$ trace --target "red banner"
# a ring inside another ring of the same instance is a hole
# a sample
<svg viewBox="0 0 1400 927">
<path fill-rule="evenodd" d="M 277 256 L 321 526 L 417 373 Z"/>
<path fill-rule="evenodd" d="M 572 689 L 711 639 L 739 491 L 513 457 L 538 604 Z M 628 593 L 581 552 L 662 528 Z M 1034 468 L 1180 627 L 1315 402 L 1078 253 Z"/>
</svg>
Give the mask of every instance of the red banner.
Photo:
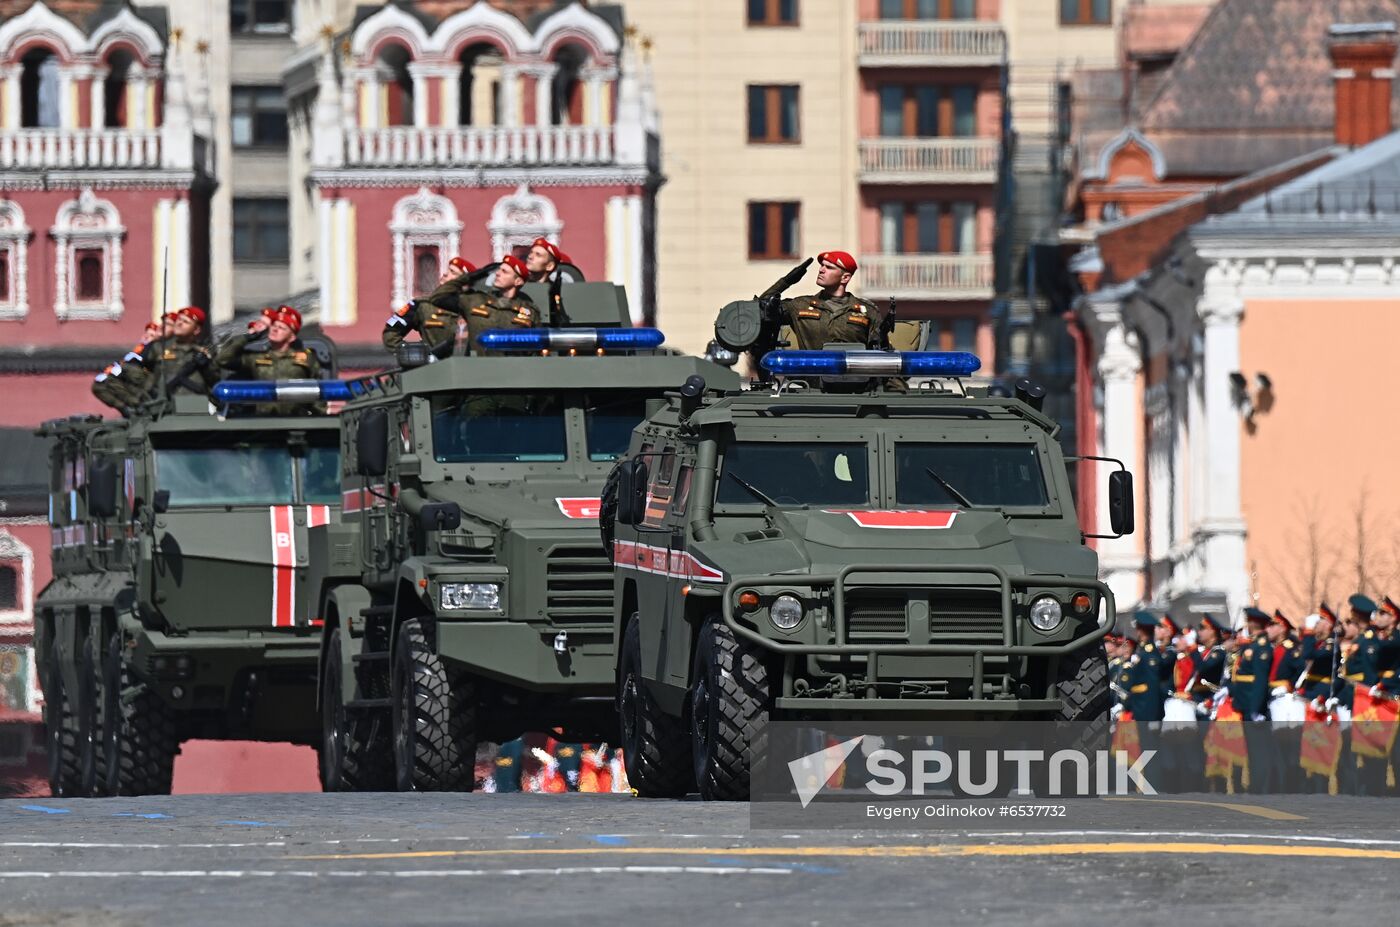
<svg viewBox="0 0 1400 927">
<path fill-rule="evenodd" d="M 1386 697 L 1372 697 L 1368 689 L 1358 685 L 1354 694 L 1352 725 L 1352 748 L 1355 755 L 1383 759 L 1387 759 L 1396 740 L 1397 726 L 1397 716 L 1400 712 L 1400 701 Z"/>
<path fill-rule="evenodd" d="M 1219 705 L 1214 719 L 1204 741 L 1205 761 L 1205 776 L 1210 777 L 1228 777 L 1232 767 L 1237 766 L 1247 770 L 1248 756 L 1241 715 L 1234 707 L 1231 699 L 1227 696 Z"/>
<path fill-rule="evenodd" d="M 1309 773 L 1330 778 L 1336 773 L 1342 745 L 1342 733 L 1335 717 L 1328 723 L 1327 713 L 1318 711 L 1311 703 L 1307 704 L 1301 738 L 1300 766 Z"/>
<path fill-rule="evenodd" d="M 1141 754 L 1140 735 L 1135 721 L 1130 711 L 1124 710 L 1118 717 L 1112 740 L 1111 748 L 1114 753 L 1126 753 L 1130 761 L 1136 761 Z"/>
</svg>

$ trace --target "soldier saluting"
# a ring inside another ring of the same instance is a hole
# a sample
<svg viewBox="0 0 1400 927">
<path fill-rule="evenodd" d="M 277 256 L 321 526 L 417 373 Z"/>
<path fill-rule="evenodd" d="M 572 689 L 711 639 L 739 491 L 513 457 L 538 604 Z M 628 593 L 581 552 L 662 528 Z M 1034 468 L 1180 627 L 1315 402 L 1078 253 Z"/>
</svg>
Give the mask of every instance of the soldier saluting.
<svg viewBox="0 0 1400 927">
<path fill-rule="evenodd" d="M 386 322 L 382 335 L 382 342 L 391 353 L 396 351 L 410 332 L 417 331 L 420 339 L 435 356 L 446 356 L 455 340 L 460 317 L 456 315 L 451 307 L 443 307 L 433 303 L 432 299 L 448 292 L 454 295 L 470 291 L 477 268 L 461 257 L 453 257 L 449 262 L 447 271 L 440 277 L 438 286 L 431 297 L 410 301 L 392 314 Z"/>
<path fill-rule="evenodd" d="M 450 339 L 455 343 L 460 336 L 468 343 L 459 349 L 463 353 L 480 353 L 479 336 L 487 330 L 503 328 L 531 328 L 538 324 L 538 310 L 532 299 L 520 290 L 530 274 L 524 262 L 512 255 L 508 255 L 500 262 L 493 279 L 492 290 L 488 293 L 463 288 L 459 278 L 441 285 L 428 299 L 434 310 L 452 313 L 461 321 L 455 321 Z M 389 337 L 386 330 L 385 342 L 388 346 Z"/>
<path fill-rule="evenodd" d="M 174 313 L 170 335 L 152 343 L 142 354 L 138 363 L 148 372 L 148 395 L 159 394 L 168 388 L 170 394 L 182 393 L 207 394 L 216 380 L 208 348 L 200 341 L 208 319 L 204 310 L 194 306 L 187 306 Z"/>
<path fill-rule="evenodd" d="M 791 328 L 798 349 L 817 350 L 829 343 L 855 343 L 871 349 L 881 345 L 882 316 L 874 304 L 849 292 L 848 287 L 858 266 L 852 255 L 843 251 L 823 251 L 816 258 L 819 266 L 816 281 L 820 291 L 809 296 L 781 299 L 782 291 L 798 280 L 812 262 L 810 258 L 765 291 L 758 299 L 763 303 L 774 302 L 782 324 Z"/>
<path fill-rule="evenodd" d="M 258 317 L 250 322 L 246 333 L 232 337 L 222 344 L 215 358 L 216 365 L 232 369 L 236 378 L 269 381 L 296 379 L 318 379 L 322 370 L 318 356 L 298 340 L 303 318 L 296 309 L 284 305 L 272 310 L 264 309 Z M 255 410 L 258 414 L 289 416 L 324 412 L 324 404 L 309 406 L 303 403 L 258 404 Z M 267 348 L 261 351 L 247 351 L 250 343 L 260 336 L 266 336 Z"/>
</svg>

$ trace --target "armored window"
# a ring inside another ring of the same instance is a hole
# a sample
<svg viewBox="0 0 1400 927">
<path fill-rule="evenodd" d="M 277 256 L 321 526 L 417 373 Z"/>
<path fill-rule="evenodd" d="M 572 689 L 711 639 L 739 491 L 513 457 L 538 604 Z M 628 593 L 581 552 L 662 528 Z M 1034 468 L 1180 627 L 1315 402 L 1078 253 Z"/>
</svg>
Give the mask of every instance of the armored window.
<svg viewBox="0 0 1400 927">
<path fill-rule="evenodd" d="M 229 0 L 230 25 L 232 32 L 257 33 L 287 33 L 291 30 L 292 0 Z"/>
<path fill-rule="evenodd" d="M 333 437 L 327 444 L 314 444 L 308 447 L 304 456 L 299 459 L 303 501 L 309 504 L 338 504 L 341 500 L 340 452 L 338 440 Z"/>
<path fill-rule="evenodd" d="M 739 442 L 727 448 L 719 475 L 716 497 L 717 504 L 762 504 L 763 495 L 780 505 L 861 505 L 867 503 L 869 495 L 868 450 L 865 444 L 847 443 Z"/>
<path fill-rule="evenodd" d="M 748 85 L 748 142 L 753 143 L 794 143 L 800 141 L 800 100 L 799 87 L 795 85 Z"/>
<path fill-rule="evenodd" d="M 1000 444 L 899 443 L 895 448 L 896 500 L 899 505 L 958 506 L 960 501 L 943 484 L 949 485 L 974 505 L 1043 508 L 1049 503 L 1037 448 L 1030 444 Z M 943 480 L 935 479 L 930 470 Z"/>
<path fill-rule="evenodd" d="M 287 107 L 279 87 L 231 87 L 230 96 L 232 142 L 235 147 L 261 147 L 284 148 L 288 142 Z"/>
<path fill-rule="evenodd" d="M 749 26 L 794 26 L 799 24 L 798 0 L 747 0 L 747 21 Z"/>
<path fill-rule="evenodd" d="M 676 482 L 672 504 L 672 512 L 679 515 L 683 513 L 687 503 L 692 477 L 692 467 L 687 463 L 681 467 Z"/>
<path fill-rule="evenodd" d="M 749 218 L 749 260 L 795 259 L 798 255 L 799 239 L 800 203 L 753 202 L 748 204 Z"/>
<path fill-rule="evenodd" d="M 75 295 L 77 300 L 83 302 L 102 302 L 105 297 L 103 254 L 102 249 L 76 249 L 74 253 L 75 277 Z"/>
<path fill-rule="evenodd" d="M 615 460 L 626 453 L 634 429 L 645 417 L 647 398 L 652 394 L 620 390 L 611 390 L 587 394 L 584 401 L 585 422 L 589 459 L 595 461 Z M 643 447 L 643 454 L 651 451 L 651 445 Z M 653 461 L 647 460 L 649 467 Z"/>
<path fill-rule="evenodd" d="M 0 563 L 0 611 L 9 611 L 19 608 L 20 574 L 17 566 L 10 563 Z"/>
<path fill-rule="evenodd" d="M 233 200 L 233 259 L 240 262 L 285 263 L 289 258 L 288 203 L 287 199 L 261 198 L 246 198 Z"/>
<path fill-rule="evenodd" d="M 1106 25 L 1112 22 L 1111 0 L 1060 0 L 1060 20 L 1062 25 Z"/>
<path fill-rule="evenodd" d="M 435 395 L 431 402 L 433 449 L 436 461 L 443 463 L 512 463 L 561 462 L 567 459 L 568 446 L 563 397 L 534 393 L 512 393 L 496 391 L 482 391 L 469 394 Z"/>
<path fill-rule="evenodd" d="M 657 482 L 662 485 L 670 485 L 676 463 L 675 448 L 667 446 L 662 452 L 658 462 L 657 471 Z"/>
</svg>

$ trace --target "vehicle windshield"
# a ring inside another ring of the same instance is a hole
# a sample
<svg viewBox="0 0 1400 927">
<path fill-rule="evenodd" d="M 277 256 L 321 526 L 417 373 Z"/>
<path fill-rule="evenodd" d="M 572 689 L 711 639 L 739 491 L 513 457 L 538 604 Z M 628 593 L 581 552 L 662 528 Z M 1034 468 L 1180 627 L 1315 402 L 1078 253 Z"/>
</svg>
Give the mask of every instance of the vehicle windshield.
<svg viewBox="0 0 1400 927">
<path fill-rule="evenodd" d="M 900 443 L 895 445 L 896 499 L 898 504 L 912 506 L 952 506 L 960 504 L 959 494 L 974 506 L 1045 508 L 1049 501 L 1036 446 L 1029 444 L 986 444 Z"/>
<path fill-rule="evenodd" d="M 335 504 L 340 499 L 338 446 L 314 446 L 306 448 L 304 457 L 284 442 L 276 445 L 245 443 L 230 447 L 157 448 L 155 455 L 157 488 L 170 492 L 170 507 L 283 505 L 304 503 Z"/>
<path fill-rule="evenodd" d="M 757 443 L 739 442 L 726 448 L 716 494 L 716 504 L 762 503 L 759 493 L 781 506 L 798 505 L 865 505 L 869 500 L 868 447 L 861 443 Z"/>
<path fill-rule="evenodd" d="M 619 390 L 610 390 L 586 394 L 584 402 L 585 418 L 589 459 L 593 461 L 608 461 L 617 459 L 626 452 L 634 429 L 645 417 L 647 399 L 656 394 Z"/>
<path fill-rule="evenodd" d="M 557 393 L 484 391 L 469 395 L 455 394 L 433 397 L 431 407 L 435 459 L 442 463 L 563 462 L 567 457 L 567 436 L 563 400 Z"/>
</svg>

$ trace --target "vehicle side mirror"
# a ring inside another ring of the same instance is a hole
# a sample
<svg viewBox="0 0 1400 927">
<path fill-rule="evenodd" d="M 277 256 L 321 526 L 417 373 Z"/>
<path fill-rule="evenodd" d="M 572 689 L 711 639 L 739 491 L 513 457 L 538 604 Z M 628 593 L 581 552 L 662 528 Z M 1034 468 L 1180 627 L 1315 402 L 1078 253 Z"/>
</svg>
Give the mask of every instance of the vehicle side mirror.
<svg viewBox="0 0 1400 927">
<path fill-rule="evenodd" d="M 624 524 L 635 525 L 641 522 L 645 512 L 645 503 L 648 479 L 648 467 L 643 459 L 634 459 L 621 464 L 618 483 L 617 521 Z"/>
<path fill-rule="evenodd" d="M 453 530 L 459 527 L 461 523 L 461 510 L 459 504 L 454 501 L 424 503 L 419 512 L 419 522 L 424 531 L 440 531 Z"/>
<path fill-rule="evenodd" d="M 169 508 L 170 498 L 170 491 L 162 489 L 155 492 L 152 503 L 152 509 L 155 514 L 163 514 L 167 512 Z"/>
<path fill-rule="evenodd" d="M 357 472 L 361 475 L 373 477 L 383 476 L 387 472 L 388 438 L 388 417 L 387 410 L 380 408 L 366 410 L 360 417 L 356 434 L 356 454 Z"/>
<path fill-rule="evenodd" d="M 1118 470 L 1109 475 L 1109 493 L 1108 504 L 1111 530 L 1118 535 L 1128 535 L 1133 533 L 1135 526 L 1132 474 L 1126 470 Z"/>
<path fill-rule="evenodd" d="M 87 505 L 89 514 L 96 518 L 105 519 L 115 517 L 117 510 L 118 482 L 115 464 L 110 461 L 101 461 L 94 464 L 88 473 L 87 488 Z"/>
</svg>

